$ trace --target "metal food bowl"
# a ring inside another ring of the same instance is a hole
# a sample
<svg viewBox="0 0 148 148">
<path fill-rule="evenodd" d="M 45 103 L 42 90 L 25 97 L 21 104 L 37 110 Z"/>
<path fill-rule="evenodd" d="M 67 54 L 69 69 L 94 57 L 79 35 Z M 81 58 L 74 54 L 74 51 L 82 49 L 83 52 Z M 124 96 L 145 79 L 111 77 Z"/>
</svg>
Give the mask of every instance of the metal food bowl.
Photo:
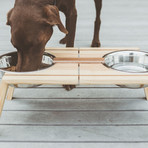
<svg viewBox="0 0 148 148">
<path fill-rule="evenodd" d="M 148 53 L 140 51 L 117 51 L 105 55 L 104 58 L 105 60 L 104 65 L 110 68 L 120 71 L 131 73 L 148 73 Z M 147 87 L 148 85 L 141 85 L 137 84 L 139 85 L 118 85 L 118 86 L 126 88 L 140 88 Z"/>
<path fill-rule="evenodd" d="M 9 71 L 9 68 L 15 67 L 17 63 L 17 52 L 10 52 L 12 53 L 8 53 L 0 56 L 0 75 L 2 78 L 5 73 L 18 74 L 22 74 L 33 73 L 38 71 L 43 70 L 52 66 L 53 64 L 54 66 L 53 59 L 56 57 L 48 53 L 44 52 L 42 59 L 42 62 L 44 66 L 36 71 L 22 72 Z M 24 88 L 28 87 L 26 88 L 31 87 L 36 87 L 40 85 L 28 84 L 16 84 L 18 85 L 14 85 L 12 86 Z"/>
</svg>

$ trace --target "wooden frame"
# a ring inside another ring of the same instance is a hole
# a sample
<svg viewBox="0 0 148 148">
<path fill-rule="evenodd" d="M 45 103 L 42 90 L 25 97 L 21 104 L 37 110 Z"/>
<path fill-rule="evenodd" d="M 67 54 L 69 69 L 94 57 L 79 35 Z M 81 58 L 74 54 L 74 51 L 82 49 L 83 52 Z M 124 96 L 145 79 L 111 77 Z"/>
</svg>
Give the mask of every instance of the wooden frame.
<svg viewBox="0 0 148 148">
<path fill-rule="evenodd" d="M 3 108 L 6 96 L 8 88 L 8 84 L 4 81 L 3 82 L 3 78 L 0 85 L 0 117 L 3 109 Z"/>
<path fill-rule="evenodd" d="M 79 85 L 84 84 L 82 85 L 101 84 L 136 84 L 148 84 L 148 74 L 134 74 L 116 71 L 117 70 L 110 69 L 101 64 L 96 63 L 96 59 L 99 58 L 98 59 L 102 60 L 103 55 L 107 54 L 107 53 L 119 50 L 140 50 L 137 48 L 79 48 L 81 49 L 75 48 L 47 48 L 46 51 L 56 56 L 57 63 L 52 67 L 48 68 L 48 69 L 36 72 L 31 73 L 13 74 L 7 73 L 4 75 L 0 84 L 0 115 L 1 115 L 6 95 L 8 100 L 12 100 L 14 89 L 15 88 L 10 85 L 13 84 L 49 84 L 54 85 L 58 84 L 73 85 Z M 148 88 L 145 88 L 146 99 L 148 100 Z M 62 62 L 65 61 L 67 62 Z M 7 93 L 8 90 L 8 95 Z"/>
</svg>

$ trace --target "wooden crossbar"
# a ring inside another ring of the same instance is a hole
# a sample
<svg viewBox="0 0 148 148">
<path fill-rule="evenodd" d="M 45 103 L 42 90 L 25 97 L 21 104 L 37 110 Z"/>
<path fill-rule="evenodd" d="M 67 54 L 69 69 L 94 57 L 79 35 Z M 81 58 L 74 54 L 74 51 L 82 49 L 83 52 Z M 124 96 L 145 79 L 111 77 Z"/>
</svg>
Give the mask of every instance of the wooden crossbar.
<svg viewBox="0 0 148 148">
<path fill-rule="evenodd" d="M 53 62 L 56 63 L 67 63 L 65 64 L 72 63 L 76 63 L 81 64 L 86 63 L 84 64 L 89 63 L 87 64 L 92 63 L 104 63 L 104 58 L 98 58 L 100 57 L 96 58 L 54 58 Z"/>
</svg>

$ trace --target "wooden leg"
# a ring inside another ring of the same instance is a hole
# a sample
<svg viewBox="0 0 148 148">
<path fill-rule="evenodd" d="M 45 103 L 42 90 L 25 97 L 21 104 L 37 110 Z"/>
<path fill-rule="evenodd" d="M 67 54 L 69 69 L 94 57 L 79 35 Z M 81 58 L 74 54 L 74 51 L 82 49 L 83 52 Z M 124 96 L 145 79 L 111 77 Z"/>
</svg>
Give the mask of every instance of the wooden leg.
<svg viewBox="0 0 148 148">
<path fill-rule="evenodd" d="M 9 85 L 7 96 L 7 100 L 11 101 L 13 96 L 14 91 L 14 87 L 10 86 Z"/>
<path fill-rule="evenodd" d="M 6 94 L 7 94 L 8 84 L 6 83 L 2 80 L 0 84 L 0 117 L 3 109 L 3 108 L 5 100 Z"/>
<path fill-rule="evenodd" d="M 146 98 L 147 101 L 148 99 L 148 87 L 146 87 L 145 89 L 144 87 Z"/>
</svg>

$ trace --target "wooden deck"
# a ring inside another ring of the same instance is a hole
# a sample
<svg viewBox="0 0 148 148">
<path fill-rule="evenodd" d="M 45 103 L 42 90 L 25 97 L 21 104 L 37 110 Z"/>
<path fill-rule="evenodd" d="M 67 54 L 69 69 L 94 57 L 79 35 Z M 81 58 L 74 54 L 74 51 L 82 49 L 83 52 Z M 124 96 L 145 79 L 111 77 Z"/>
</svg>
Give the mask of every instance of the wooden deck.
<svg viewBox="0 0 148 148">
<path fill-rule="evenodd" d="M 144 148 L 148 147 L 148 103 L 145 99 L 144 89 L 123 89 L 112 85 L 104 86 L 105 85 L 93 86 L 79 86 L 75 89 L 69 92 L 65 91 L 61 86 L 46 86 L 38 88 L 26 89 L 16 89 L 14 93 L 13 101 L 6 101 L 2 117 L 0 119 L 0 148 L 24 148 L 29 147 L 34 148 L 38 147 L 47 148 L 45 147 L 58 148 L 60 147 L 65 148 L 85 148 L 89 147 L 94 148 L 113 148 L 125 147 L 130 148 Z M 117 46 L 124 47 L 138 47 L 143 50 L 148 50 L 148 22 L 147 18 L 148 14 L 147 8 L 148 4 L 148 0 L 123 0 L 107 0 L 103 2 L 101 36 L 102 46 L 107 47 L 113 47 Z M 94 6 L 92 0 L 82 1 L 77 0 L 78 14 L 78 22 L 75 46 L 78 47 L 89 47 L 91 43 L 93 30 L 93 24 L 95 16 Z M 6 13 L 13 5 L 14 0 L 6 0 L 0 2 L 1 6 L 0 13 L 0 54 L 15 50 L 10 43 L 10 31 L 8 26 L 5 26 L 6 18 Z M 47 46 L 52 47 L 62 46 L 58 44 L 58 40 L 64 36 L 55 26 L 55 31 L 53 36 Z M 81 8 L 86 7 L 86 10 Z"/>
</svg>

